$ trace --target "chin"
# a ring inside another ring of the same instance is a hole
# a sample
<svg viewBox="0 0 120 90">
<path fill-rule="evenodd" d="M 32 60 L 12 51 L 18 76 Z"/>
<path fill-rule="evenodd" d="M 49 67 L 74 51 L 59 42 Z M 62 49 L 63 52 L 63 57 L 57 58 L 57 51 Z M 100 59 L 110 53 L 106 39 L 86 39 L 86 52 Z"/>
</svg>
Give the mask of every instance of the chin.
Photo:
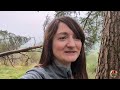
<svg viewBox="0 0 120 90">
<path fill-rule="evenodd" d="M 78 59 L 67 59 L 66 61 L 70 62 L 74 62 Z"/>
</svg>

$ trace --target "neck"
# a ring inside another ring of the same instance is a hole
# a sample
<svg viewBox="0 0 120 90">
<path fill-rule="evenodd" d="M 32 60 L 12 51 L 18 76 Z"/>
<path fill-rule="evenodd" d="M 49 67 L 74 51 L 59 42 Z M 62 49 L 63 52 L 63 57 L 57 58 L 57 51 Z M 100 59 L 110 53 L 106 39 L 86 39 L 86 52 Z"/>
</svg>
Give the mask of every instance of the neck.
<svg viewBox="0 0 120 90">
<path fill-rule="evenodd" d="M 59 61 L 55 59 L 54 58 L 54 62 L 57 64 L 55 65 L 66 68 L 68 70 L 72 69 L 71 68 L 71 63 L 67 64 L 64 64 Z"/>
</svg>

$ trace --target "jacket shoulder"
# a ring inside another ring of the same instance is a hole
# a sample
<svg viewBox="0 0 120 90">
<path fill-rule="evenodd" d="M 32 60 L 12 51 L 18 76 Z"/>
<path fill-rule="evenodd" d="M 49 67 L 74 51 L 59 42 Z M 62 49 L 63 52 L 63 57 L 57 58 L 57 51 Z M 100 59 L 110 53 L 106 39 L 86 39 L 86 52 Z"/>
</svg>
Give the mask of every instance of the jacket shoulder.
<svg viewBox="0 0 120 90">
<path fill-rule="evenodd" d="M 26 74 L 22 76 L 21 79 L 45 79 L 50 78 L 48 74 L 47 73 L 44 68 L 40 67 L 36 67 L 34 68 L 29 70 L 25 73 Z"/>
</svg>

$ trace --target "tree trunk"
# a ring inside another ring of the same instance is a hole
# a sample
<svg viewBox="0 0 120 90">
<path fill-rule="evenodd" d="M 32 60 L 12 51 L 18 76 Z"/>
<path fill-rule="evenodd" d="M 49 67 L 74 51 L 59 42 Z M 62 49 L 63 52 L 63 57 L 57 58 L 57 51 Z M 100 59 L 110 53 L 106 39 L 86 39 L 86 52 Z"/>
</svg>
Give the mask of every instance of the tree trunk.
<svg viewBox="0 0 120 90">
<path fill-rule="evenodd" d="M 104 19 L 104 23 L 102 35 L 100 51 L 98 59 L 98 66 L 96 70 L 96 74 L 95 78 L 98 79 L 119 79 L 120 77 L 120 72 L 119 74 L 120 68 L 120 11 L 105 11 L 104 13 L 103 11 Z"/>
</svg>

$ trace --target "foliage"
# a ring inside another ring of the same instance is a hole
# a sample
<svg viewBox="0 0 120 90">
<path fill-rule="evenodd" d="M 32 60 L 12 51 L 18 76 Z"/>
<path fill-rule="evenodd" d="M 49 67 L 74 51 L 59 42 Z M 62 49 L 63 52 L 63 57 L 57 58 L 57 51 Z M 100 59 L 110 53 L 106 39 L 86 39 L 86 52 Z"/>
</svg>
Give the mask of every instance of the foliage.
<svg viewBox="0 0 120 90">
<path fill-rule="evenodd" d="M 26 71 L 34 66 L 35 65 L 27 66 L 16 66 L 18 67 L 7 66 L 1 65 L 0 68 L 0 79 L 18 79 L 24 74 L 25 74 Z"/>
<path fill-rule="evenodd" d="M 71 14 L 74 18 L 80 16 L 80 12 L 78 11 L 54 11 L 56 12 L 55 17 L 66 16 L 71 16 Z"/>
<path fill-rule="evenodd" d="M 22 36 L 16 35 L 12 33 L 10 33 L 6 30 L 7 31 L 0 30 L 0 52 L 4 52 L 5 51 L 17 49 L 22 45 L 29 41 L 31 38 L 29 38 Z"/>
<path fill-rule="evenodd" d="M 86 61 L 87 65 L 87 70 L 89 79 L 95 79 L 96 67 L 97 65 L 98 55 L 97 51 L 91 51 L 87 56 L 86 60 L 87 62 Z"/>
<path fill-rule="evenodd" d="M 81 18 L 81 23 L 84 29 L 84 31 L 86 38 L 86 42 L 85 43 L 87 51 L 91 50 L 93 48 L 93 44 L 94 45 L 99 42 L 100 42 L 100 39 L 102 27 L 103 20 L 101 19 L 103 19 L 102 16 L 102 12 L 98 11 L 93 11 L 95 12 L 89 12 L 87 13 L 87 17 L 85 18 Z"/>
</svg>

